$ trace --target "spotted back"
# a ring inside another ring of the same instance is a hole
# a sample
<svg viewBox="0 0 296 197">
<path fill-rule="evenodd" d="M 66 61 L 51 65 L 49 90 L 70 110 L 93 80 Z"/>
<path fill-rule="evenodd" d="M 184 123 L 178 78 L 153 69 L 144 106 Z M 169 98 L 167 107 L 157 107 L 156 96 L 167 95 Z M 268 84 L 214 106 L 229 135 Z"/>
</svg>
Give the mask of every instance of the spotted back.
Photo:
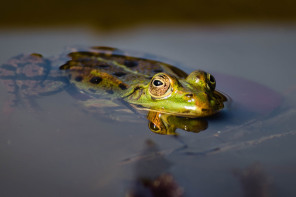
<svg viewBox="0 0 296 197">
<path fill-rule="evenodd" d="M 129 56 L 122 51 L 114 48 L 106 47 L 94 47 L 90 49 L 82 51 L 74 51 L 69 54 L 70 60 L 60 67 L 61 70 L 67 70 L 71 81 L 79 88 L 91 93 L 100 94 L 112 94 L 119 95 L 133 84 L 144 83 L 148 84 L 150 80 L 156 73 L 163 72 L 179 77 L 185 77 L 188 75 L 179 69 L 171 65 L 157 61 L 143 58 Z"/>
</svg>

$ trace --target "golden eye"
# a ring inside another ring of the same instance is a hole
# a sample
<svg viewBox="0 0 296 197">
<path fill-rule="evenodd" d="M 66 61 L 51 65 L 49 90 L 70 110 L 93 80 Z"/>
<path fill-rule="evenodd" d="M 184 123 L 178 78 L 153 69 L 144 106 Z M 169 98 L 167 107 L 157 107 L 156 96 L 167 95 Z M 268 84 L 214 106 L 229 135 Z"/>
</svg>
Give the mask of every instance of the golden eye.
<svg viewBox="0 0 296 197">
<path fill-rule="evenodd" d="M 155 99 L 162 98 L 166 97 L 170 95 L 172 91 L 171 82 L 170 77 L 163 73 L 159 73 L 154 76 L 149 85 L 149 89 L 148 90 L 152 97 L 157 98 Z"/>
<path fill-rule="evenodd" d="M 208 84 L 211 90 L 215 90 L 216 85 L 216 81 L 214 77 L 212 76 L 214 75 L 208 74 L 207 76 L 209 84 L 208 82 Z"/>
</svg>

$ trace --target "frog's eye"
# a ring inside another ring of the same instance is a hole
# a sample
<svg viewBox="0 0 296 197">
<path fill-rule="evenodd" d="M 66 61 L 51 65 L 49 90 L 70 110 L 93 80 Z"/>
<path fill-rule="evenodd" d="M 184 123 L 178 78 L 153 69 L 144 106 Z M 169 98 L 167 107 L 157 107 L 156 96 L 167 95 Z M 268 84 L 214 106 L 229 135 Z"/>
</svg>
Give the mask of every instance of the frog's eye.
<svg viewBox="0 0 296 197">
<path fill-rule="evenodd" d="M 216 86 L 216 81 L 214 77 L 210 74 L 201 70 L 196 70 L 198 71 L 193 71 L 186 79 L 187 82 L 195 86 L 196 87 L 200 88 L 204 88 L 208 89 L 212 91 L 214 91 Z"/>
<path fill-rule="evenodd" d="M 214 75 L 208 74 L 207 73 L 208 84 L 211 90 L 215 90 L 216 85 L 216 81 L 214 77 L 212 76 Z"/>
<path fill-rule="evenodd" d="M 172 92 L 171 81 L 170 77 L 163 73 L 159 73 L 154 76 L 149 85 L 149 89 L 148 90 L 152 97 L 153 97 L 156 99 L 163 98 L 169 96 L 171 93 Z"/>
</svg>

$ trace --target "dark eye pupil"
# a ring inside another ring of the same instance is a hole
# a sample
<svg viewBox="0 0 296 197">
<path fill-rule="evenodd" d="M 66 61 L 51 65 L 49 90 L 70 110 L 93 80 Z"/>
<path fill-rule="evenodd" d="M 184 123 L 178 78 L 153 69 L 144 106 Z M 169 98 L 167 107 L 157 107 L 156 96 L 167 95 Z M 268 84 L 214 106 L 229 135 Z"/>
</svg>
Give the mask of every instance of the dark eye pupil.
<svg viewBox="0 0 296 197">
<path fill-rule="evenodd" d="M 164 85 L 162 84 L 164 83 L 159 80 L 154 80 L 153 84 L 155 85 L 153 86 L 159 86 Z"/>
</svg>

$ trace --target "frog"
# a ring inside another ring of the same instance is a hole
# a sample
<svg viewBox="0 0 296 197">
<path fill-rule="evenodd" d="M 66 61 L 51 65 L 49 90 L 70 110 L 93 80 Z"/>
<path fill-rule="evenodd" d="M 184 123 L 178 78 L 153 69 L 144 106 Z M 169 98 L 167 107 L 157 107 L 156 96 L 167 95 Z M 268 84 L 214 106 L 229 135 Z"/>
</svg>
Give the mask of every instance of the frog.
<svg viewBox="0 0 296 197">
<path fill-rule="evenodd" d="M 146 117 L 149 121 L 148 127 L 155 133 L 162 134 L 176 135 L 175 129 L 179 128 L 186 130 L 196 132 L 206 129 L 207 125 L 203 118 L 215 115 L 224 108 L 224 103 L 228 101 L 228 97 L 216 89 L 216 81 L 213 75 L 202 70 L 196 70 L 188 74 L 182 70 L 170 64 L 144 57 L 131 56 L 126 52 L 116 48 L 103 46 L 95 46 L 84 50 L 72 48 L 66 59 L 64 55 L 61 57 L 51 59 L 45 58 L 41 55 L 36 53 L 16 57 L 11 59 L 8 63 L 3 65 L 0 69 L 0 77 L 12 96 L 9 105 L 14 106 L 18 100 L 26 100 L 31 101 L 41 95 L 50 95 L 68 89 L 74 89 L 83 97 L 82 101 L 83 105 L 93 108 L 97 106 L 104 109 L 104 105 L 111 106 L 118 106 L 119 100 L 134 111 L 144 111 L 148 113 Z M 55 63 L 58 65 L 58 69 L 53 69 Z M 113 101 L 118 103 L 113 105 Z"/>
</svg>

